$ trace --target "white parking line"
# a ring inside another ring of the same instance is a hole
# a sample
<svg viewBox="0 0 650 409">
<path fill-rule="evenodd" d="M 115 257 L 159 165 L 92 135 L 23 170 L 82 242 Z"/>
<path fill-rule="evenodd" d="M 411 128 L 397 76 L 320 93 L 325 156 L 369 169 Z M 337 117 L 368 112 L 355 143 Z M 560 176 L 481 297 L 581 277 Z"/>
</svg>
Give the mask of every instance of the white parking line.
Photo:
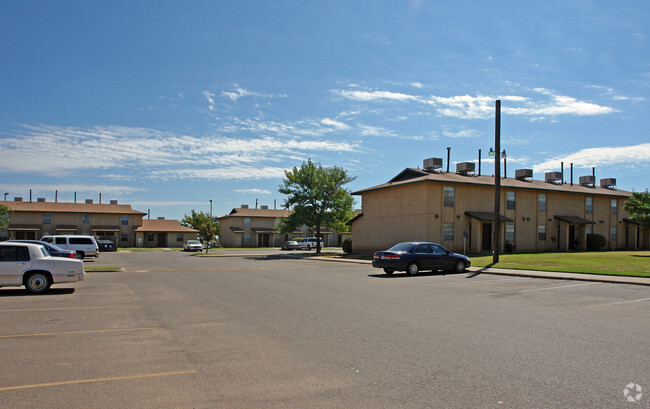
<svg viewBox="0 0 650 409">
<path fill-rule="evenodd" d="M 492 294 L 515 293 L 531 292 L 542 291 L 557 289 L 584 286 L 600 284 L 602 284 L 598 282 L 592 282 L 594 283 L 589 283 L 577 284 L 561 286 L 542 288 L 523 290 L 501 291 L 503 292 L 490 293 Z"/>
<path fill-rule="evenodd" d="M 588 307 L 589 308 L 617 305 L 633 303 L 644 301 L 649 301 L 650 299 L 650 298 L 645 298 L 641 299 L 638 299 L 634 300 L 617 302 L 604 304 L 601 304 Z"/>
<path fill-rule="evenodd" d="M 510 278 L 500 279 L 488 280 L 476 281 L 472 280 L 459 282 L 445 283 L 440 283 L 422 284 L 421 287 L 436 286 L 462 285 L 468 285 L 489 284 L 497 282 L 510 281 L 528 279 L 527 277 L 517 277 L 515 278 Z"/>
</svg>

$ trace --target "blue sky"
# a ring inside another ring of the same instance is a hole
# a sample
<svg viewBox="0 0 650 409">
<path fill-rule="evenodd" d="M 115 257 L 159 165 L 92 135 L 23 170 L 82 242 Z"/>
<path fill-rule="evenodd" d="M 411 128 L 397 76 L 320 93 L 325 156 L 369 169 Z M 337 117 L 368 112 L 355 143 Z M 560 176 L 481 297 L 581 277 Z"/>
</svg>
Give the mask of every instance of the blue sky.
<svg viewBox="0 0 650 409">
<path fill-rule="evenodd" d="M 640 191 L 650 187 L 650 3 L 643 1 L 446 2 L 421 0 L 401 1 L 181 1 L 44 2 L 27 0 L 0 4 L 0 194 L 37 198 L 66 201 L 89 199 L 117 200 L 154 216 L 180 219 L 192 209 L 208 211 L 212 199 L 214 215 L 223 215 L 242 204 L 282 206 L 285 198 L 277 192 L 285 171 L 308 160 L 342 167 L 358 178 L 347 187 L 356 190 L 386 182 L 406 167 L 422 166 L 423 158 L 444 157 L 451 146 L 451 162 L 476 161 L 481 148 L 483 174 L 493 174 L 493 163 L 486 154 L 494 144 L 494 100 L 502 99 L 501 147 L 506 150 L 509 176 L 518 168 L 534 168 L 536 180 L 546 171 L 560 171 L 560 162 L 575 163 L 575 177 L 591 174 L 594 165 L 597 178 L 616 177 L 619 189 Z"/>
</svg>

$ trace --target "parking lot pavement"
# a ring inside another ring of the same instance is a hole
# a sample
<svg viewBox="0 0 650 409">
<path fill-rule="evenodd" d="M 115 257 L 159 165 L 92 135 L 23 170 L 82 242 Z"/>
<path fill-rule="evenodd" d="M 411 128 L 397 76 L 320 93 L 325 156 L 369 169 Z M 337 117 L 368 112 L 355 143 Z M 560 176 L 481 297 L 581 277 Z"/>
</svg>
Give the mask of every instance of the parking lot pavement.
<svg viewBox="0 0 650 409">
<path fill-rule="evenodd" d="M 92 264 L 124 267 L 120 272 L 90 272 L 82 282 L 52 287 L 50 294 L 29 297 L 23 289 L 0 288 L 0 379 L 0 407 L 17 408 L 50 407 L 262 408 L 347 407 L 389 408 L 404 407 L 619 407 L 628 404 L 623 392 L 630 383 L 650 389 L 650 369 L 647 365 L 648 287 L 473 273 L 451 274 L 385 275 L 365 263 L 327 263 L 310 259 L 297 260 L 246 255 L 242 257 L 197 257 L 178 251 L 104 254 Z M 648 406 L 644 396 L 640 407 Z"/>
</svg>

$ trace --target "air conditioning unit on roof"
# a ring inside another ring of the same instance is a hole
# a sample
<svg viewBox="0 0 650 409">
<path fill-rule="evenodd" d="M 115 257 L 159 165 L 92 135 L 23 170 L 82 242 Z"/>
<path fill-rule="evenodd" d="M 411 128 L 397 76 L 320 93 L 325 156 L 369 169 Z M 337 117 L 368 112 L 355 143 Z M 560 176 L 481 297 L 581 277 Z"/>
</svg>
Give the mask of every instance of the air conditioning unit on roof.
<svg viewBox="0 0 650 409">
<path fill-rule="evenodd" d="M 423 160 L 423 169 L 427 171 L 435 171 L 433 170 L 438 169 L 442 168 L 442 158 L 429 158 Z"/>
<path fill-rule="evenodd" d="M 585 176 L 580 176 L 579 179 L 579 184 L 582 186 L 595 186 L 595 179 L 593 175 L 589 175 Z"/>
</svg>

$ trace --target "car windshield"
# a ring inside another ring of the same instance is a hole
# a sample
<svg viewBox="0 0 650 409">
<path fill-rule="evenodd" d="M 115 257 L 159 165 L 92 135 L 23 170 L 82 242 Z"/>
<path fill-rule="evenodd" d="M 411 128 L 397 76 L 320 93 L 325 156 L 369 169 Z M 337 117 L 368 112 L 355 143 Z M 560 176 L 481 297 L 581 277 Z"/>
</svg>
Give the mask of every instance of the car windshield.
<svg viewBox="0 0 650 409">
<path fill-rule="evenodd" d="M 198 241 L 188 241 L 188 244 L 200 244 L 200 242 Z"/>
<path fill-rule="evenodd" d="M 388 249 L 388 251 L 397 252 L 405 252 L 409 250 L 414 245 L 411 243 L 399 243 Z"/>
</svg>

